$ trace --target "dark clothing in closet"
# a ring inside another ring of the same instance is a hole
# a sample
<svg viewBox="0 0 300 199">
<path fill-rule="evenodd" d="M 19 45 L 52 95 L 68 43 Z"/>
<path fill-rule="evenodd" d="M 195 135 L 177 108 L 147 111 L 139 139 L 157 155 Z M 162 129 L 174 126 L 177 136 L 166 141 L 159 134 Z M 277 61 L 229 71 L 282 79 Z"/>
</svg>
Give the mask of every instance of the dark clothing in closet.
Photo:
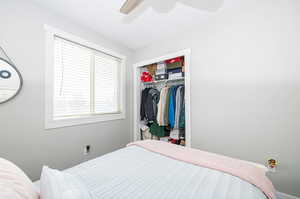
<svg viewBox="0 0 300 199">
<path fill-rule="evenodd" d="M 182 87 L 181 91 L 180 89 L 181 101 L 180 103 L 181 105 L 179 120 L 179 129 L 184 129 L 185 127 L 185 97 L 184 99 L 185 93 L 185 87 Z"/>
<path fill-rule="evenodd" d="M 140 114 L 141 120 L 147 119 L 146 118 L 145 107 L 145 103 L 147 98 L 148 92 L 150 88 L 147 88 L 143 90 L 141 96 L 141 101 Z"/>
<path fill-rule="evenodd" d="M 140 116 L 141 114 L 141 120 L 147 119 L 146 120 L 149 122 L 154 122 L 156 121 L 157 111 L 157 104 L 159 101 L 160 92 L 156 89 L 152 88 L 147 88 L 142 91 L 141 102 L 141 111 Z"/>
</svg>

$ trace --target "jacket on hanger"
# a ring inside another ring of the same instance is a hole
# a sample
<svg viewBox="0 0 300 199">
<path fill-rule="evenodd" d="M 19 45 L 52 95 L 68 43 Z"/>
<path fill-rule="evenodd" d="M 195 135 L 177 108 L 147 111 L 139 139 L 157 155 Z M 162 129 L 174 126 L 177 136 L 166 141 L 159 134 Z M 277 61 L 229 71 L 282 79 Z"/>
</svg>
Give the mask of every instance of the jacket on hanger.
<svg viewBox="0 0 300 199">
<path fill-rule="evenodd" d="M 181 101 L 180 105 L 181 103 L 180 109 L 179 124 L 179 129 L 184 129 L 185 127 L 185 88 L 184 86 L 181 90 L 180 95 L 181 93 Z"/>
<path fill-rule="evenodd" d="M 175 118 L 176 102 L 176 94 L 178 86 L 172 86 L 171 88 L 170 95 L 169 112 L 169 123 L 171 128 L 174 128 L 175 122 Z"/>
<path fill-rule="evenodd" d="M 146 119 L 145 104 L 147 98 L 148 92 L 150 88 L 145 88 L 142 92 L 141 97 L 140 116 L 141 120 L 142 120 Z"/>
<path fill-rule="evenodd" d="M 154 122 L 156 121 L 157 111 L 157 103 L 159 102 L 159 98 L 160 94 L 158 90 L 153 88 L 147 88 L 142 91 L 141 102 L 141 120 L 147 119 L 146 120 L 149 122 Z"/>
</svg>

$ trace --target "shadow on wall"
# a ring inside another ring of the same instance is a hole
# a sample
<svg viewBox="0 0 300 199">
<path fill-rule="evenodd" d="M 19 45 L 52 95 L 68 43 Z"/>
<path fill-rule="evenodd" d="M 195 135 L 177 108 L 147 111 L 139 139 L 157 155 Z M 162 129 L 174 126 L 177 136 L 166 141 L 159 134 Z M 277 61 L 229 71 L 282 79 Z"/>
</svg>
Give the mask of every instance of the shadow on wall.
<svg viewBox="0 0 300 199">
<path fill-rule="evenodd" d="M 130 14 L 123 18 L 123 23 L 130 23 L 140 16 L 147 10 L 151 8 L 157 12 L 160 13 L 167 13 L 173 10 L 177 5 L 177 4 L 181 4 L 201 11 L 210 12 L 215 12 L 219 10 L 223 5 L 224 4 L 224 0 L 162 0 L 142 0 L 141 2 L 136 9 L 131 12 Z"/>
</svg>

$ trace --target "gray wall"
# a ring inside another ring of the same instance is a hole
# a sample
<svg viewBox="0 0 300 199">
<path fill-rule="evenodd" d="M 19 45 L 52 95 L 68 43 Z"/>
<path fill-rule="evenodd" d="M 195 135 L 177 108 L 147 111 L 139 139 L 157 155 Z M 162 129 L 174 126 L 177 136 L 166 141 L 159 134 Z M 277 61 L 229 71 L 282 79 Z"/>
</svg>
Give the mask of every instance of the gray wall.
<svg viewBox="0 0 300 199">
<path fill-rule="evenodd" d="M 136 62 L 155 57 L 171 52 L 187 48 L 192 48 L 191 73 L 191 98 L 192 146 L 201 149 L 247 160 L 265 163 L 268 158 L 273 157 L 279 160 L 280 165 L 277 173 L 270 174 L 270 177 L 279 191 L 300 196 L 300 172 L 298 171 L 300 163 L 299 149 L 300 131 L 300 65 L 299 52 L 300 40 L 299 36 L 300 26 L 300 4 L 298 0 L 254 0 L 250 1 L 225 1 L 224 8 L 214 15 L 205 23 L 201 26 L 194 28 L 193 32 L 159 42 L 143 49 L 138 50 L 135 56 Z"/>
<path fill-rule="evenodd" d="M 299 11 L 300 5 L 298 0 L 263 0 L 241 1 L 227 0 L 220 12 L 211 15 L 209 21 L 198 27 L 188 34 L 158 42 L 148 47 L 135 52 L 135 62 L 186 48 L 192 48 L 191 84 L 192 126 L 192 146 L 198 148 L 256 162 L 264 163 L 269 157 L 276 157 L 280 163 L 278 172 L 270 175 L 276 187 L 280 191 L 300 196 L 300 175 L 298 171 L 300 160 L 298 143 L 300 139 L 300 94 L 299 45 L 300 20 Z M 130 58 L 132 54 L 130 50 L 112 42 L 62 17 L 22 0 L 1 1 L 0 12 L 0 44 L 14 61 L 24 77 L 24 89 L 13 101 L 0 106 L 0 156 L 11 160 L 19 165 L 33 179 L 38 179 L 43 164 L 62 169 L 111 151 L 125 145 L 131 139 L 132 119 L 132 91 L 131 72 L 128 73 L 127 120 L 122 120 L 44 131 L 44 62 L 44 35 L 43 24 L 45 23 L 85 38 L 105 47 L 110 48 L 126 55 Z M 92 153 L 88 156 L 83 156 L 83 147 L 86 143 L 92 145 Z M 131 59 L 128 60 L 128 71 L 131 71 Z"/>
<path fill-rule="evenodd" d="M 45 41 L 43 25 L 44 23 L 74 34 L 96 43 L 104 47 L 120 52 L 128 57 L 127 67 L 132 66 L 131 59 L 132 54 L 130 50 L 122 46 L 109 41 L 99 35 L 87 30 L 87 29 L 55 14 L 22 0 L 6 0 L 0 2 L 0 44 L 7 52 L 10 57 L 15 63 L 23 75 L 24 81 L 24 87 L 20 94 L 13 100 L 0 106 L 0 157 L 6 158 L 16 163 L 34 180 L 39 178 L 42 165 L 48 165 L 55 168 L 63 169 L 72 166 L 88 159 L 93 158 L 121 147 L 130 141 L 130 120 L 131 111 L 130 100 L 130 93 L 127 93 L 127 119 L 86 125 L 63 128 L 51 130 L 44 130 L 44 112 L 45 106 L 44 102 L 45 56 Z M 83 147 L 88 144 L 92 146 L 91 154 L 87 156 L 83 156 Z M 127 83 L 130 78 L 128 76 Z"/>
</svg>

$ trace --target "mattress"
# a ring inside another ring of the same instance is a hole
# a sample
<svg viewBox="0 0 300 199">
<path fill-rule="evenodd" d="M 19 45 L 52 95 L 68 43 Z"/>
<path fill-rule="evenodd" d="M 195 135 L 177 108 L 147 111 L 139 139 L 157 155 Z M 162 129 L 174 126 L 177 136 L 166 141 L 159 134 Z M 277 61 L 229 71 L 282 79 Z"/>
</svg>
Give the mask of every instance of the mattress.
<svg viewBox="0 0 300 199">
<path fill-rule="evenodd" d="M 166 157 L 137 146 L 130 146 L 86 162 L 65 171 L 79 178 L 91 193 L 94 199 L 136 199 L 140 198 L 147 199 L 174 199 L 178 198 L 191 199 L 197 198 L 198 199 L 266 199 L 266 196 L 257 188 L 253 185 L 234 176 L 218 171 L 201 167 Z"/>
</svg>

